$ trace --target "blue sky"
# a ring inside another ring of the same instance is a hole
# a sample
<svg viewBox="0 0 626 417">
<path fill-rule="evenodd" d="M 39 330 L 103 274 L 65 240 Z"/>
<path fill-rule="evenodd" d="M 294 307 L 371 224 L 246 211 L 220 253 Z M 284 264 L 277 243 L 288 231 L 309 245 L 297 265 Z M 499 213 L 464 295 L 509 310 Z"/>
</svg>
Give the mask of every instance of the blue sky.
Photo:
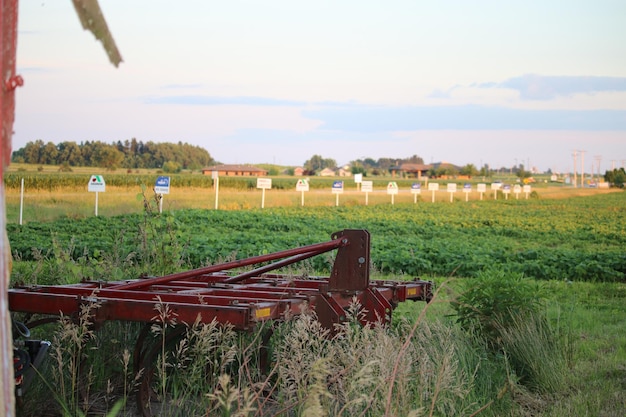
<svg viewBox="0 0 626 417">
<path fill-rule="evenodd" d="M 497 167 L 518 164 L 559 172 L 573 171 L 573 150 L 586 150 L 585 171 L 598 161 L 602 170 L 626 163 L 626 2 L 604 0 L 498 1 L 338 0 L 193 1 L 101 0 L 101 7 L 124 61 L 117 69 L 109 63 L 104 50 L 90 33 L 83 31 L 70 0 L 20 1 L 17 67 L 26 82 L 17 92 L 14 150 L 37 138 L 48 142 L 98 140 L 109 142 L 134 138 L 144 141 L 186 142 L 206 148 L 214 158 L 225 163 L 273 163 L 299 165 L 316 153 L 342 164 L 363 157 L 408 157 L 417 153 L 427 162 L 447 161 L 460 165 L 468 163 Z"/>
</svg>

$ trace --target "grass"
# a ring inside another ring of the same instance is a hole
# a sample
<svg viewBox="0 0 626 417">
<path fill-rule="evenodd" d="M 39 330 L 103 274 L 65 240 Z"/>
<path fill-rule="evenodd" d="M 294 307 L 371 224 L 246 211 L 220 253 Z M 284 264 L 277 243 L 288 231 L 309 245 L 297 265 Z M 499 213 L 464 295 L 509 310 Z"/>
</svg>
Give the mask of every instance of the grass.
<svg viewBox="0 0 626 417">
<path fill-rule="evenodd" d="M 155 404 L 160 415 L 285 416 L 314 416 L 318 415 L 409 416 L 567 416 L 572 415 L 621 416 L 626 406 L 626 283 L 547 281 L 534 283 L 547 295 L 542 311 L 548 321 L 520 320 L 507 328 L 504 354 L 494 353 L 484 342 L 462 330 L 450 316 L 454 312 L 449 303 L 475 281 L 467 278 L 435 279 L 439 290 L 433 304 L 403 303 L 394 312 L 395 326 L 363 328 L 348 322 L 337 336 L 329 339 L 310 314 L 277 326 L 271 339 L 272 365 L 265 373 L 256 366 L 261 332 L 244 335 L 214 324 L 191 326 L 170 344 L 158 338 L 159 332 L 171 335 L 173 323 L 164 304 L 154 314 L 163 316 L 154 332 L 156 370 L 154 383 L 162 404 Z M 42 377 L 55 383 L 30 393 L 22 416 L 41 415 L 42 410 L 71 414 L 89 413 L 102 415 L 124 404 L 123 414 L 134 415 L 131 395 L 146 368 L 133 371 L 130 355 L 140 327 L 131 323 L 109 323 L 93 333 L 89 314 L 77 321 L 62 321 L 60 327 L 35 329 L 43 337 L 54 335 L 55 353 L 48 374 Z M 167 239 L 167 256 L 174 257 L 160 266 L 165 270 L 179 264 L 177 244 L 167 230 L 153 230 L 148 223 L 141 229 L 147 243 L 144 259 L 165 258 L 156 254 L 156 236 Z M 46 203 L 60 210 L 54 216 L 74 217 L 89 216 L 89 203 L 79 210 L 79 202 L 94 195 L 85 191 Z M 70 280 L 90 268 L 63 261 L 64 248 L 57 248 L 60 256 L 52 266 L 49 259 L 41 259 L 31 268 L 35 276 L 50 268 L 62 269 Z M 100 213 L 126 207 L 142 211 L 140 190 L 117 190 L 126 197 L 117 201 L 102 196 Z M 166 196 L 166 210 L 190 204 L 204 205 L 203 190 L 189 190 Z M 260 191 L 235 192 L 223 203 L 239 210 L 260 199 Z M 532 369 L 539 359 L 561 358 L 568 370 L 558 378 L 558 371 L 538 376 L 542 369 Z M 128 272 L 136 258 L 120 255 L 118 259 L 111 259 L 96 266 L 101 269 Z M 287 203 L 299 204 L 299 192 L 275 192 Z M 331 193 L 310 193 L 319 197 L 319 205 L 335 205 Z M 339 198 L 347 204 L 360 204 L 361 194 L 346 194 Z M 378 195 L 378 204 L 389 204 L 388 195 Z M 43 204 L 31 215 L 46 216 Z M 523 360 L 515 367 L 512 361 L 513 355 Z M 360 310 L 355 304 L 352 315 L 357 318 Z M 527 369 L 532 382 L 519 369 Z M 54 193 L 40 193 L 50 200 Z M 34 282 L 40 282 L 44 277 L 34 276 Z"/>
<path fill-rule="evenodd" d="M 51 221 L 62 218 L 80 219 L 95 216 L 96 200 L 95 193 L 89 191 L 85 189 L 65 188 L 55 191 L 25 191 L 23 202 L 22 223 L 34 221 Z M 134 213 L 139 213 L 144 209 L 141 203 L 143 199 L 141 187 L 132 188 L 107 186 L 105 193 L 98 193 L 98 216 L 113 216 Z M 196 209 L 215 209 L 215 193 L 213 189 L 188 187 L 181 189 L 173 188 L 169 194 L 163 196 L 163 211 L 169 211 L 191 208 Z M 262 207 L 262 190 L 241 191 L 243 190 L 220 189 L 218 200 L 218 208 L 224 210 L 246 210 Z M 287 190 L 267 190 L 263 207 L 301 207 L 301 192 Z M 546 187 L 537 193 L 540 198 L 558 199 L 615 192 L 617 190 L 576 189 L 559 187 Z M 334 207 L 337 203 L 337 196 L 330 191 L 312 190 L 305 194 L 304 205 L 308 207 Z M 7 223 L 19 223 L 20 217 L 21 198 L 19 189 L 5 189 Z M 338 196 L 339 207 L 365 206 L 365 194 L 354 189 Z M 470 193 L 469 203 L 465 203 L 465 197 L 462 192 L 455 193 L 454 202 L 450 203 L 448 192 L 441 191 L 436 194 L 435 204 L 471 204 L 480 199 L 477 192 Z M 368 205 L 391 205 L 391 197 L 380 189 L 368 195 Z M 394 198 L 394 204 L 413 204 L 414 196 L 407 190 L 402 190 Z M 424 191 L 417 199 L 417 204 L 432 204 L 430 192 Z M 491 193 L 486 193 L 484 200 L 493 200 Z M 522 195 L 519 201 L 524 200 Z"/>
<path fill-rule="evenodd" d="M 478 339 L 468 336 L 452 319 L 450 301 L 468 284 L 466 279 L 437 279 L 439 290 L 433 304 L 403 303 L 394 312 L 394 325 L 389 328 L 356 326 L 349 320 L 335 338 L 330 338 L 312 315 L 303 315 L 276 328 L 270 342 L 273 361 L 269 370 L 262 374 L 255 365 L 261 333 L 240 334 L 214 323 L 192 326 L 173 344 L 166 346 L 156 339 L 158 351 L 156 385 L 160 400 L 154 405 L 161 415 L 286 416 L 334 415 L 339 416 L 448 416 L 566 416 L 573 415 L 622 416 L 626 402 L 626 335 L 622 324 L 626 322 L 626 285 L 622 283 L 601 284 L 554 282 L 542 282 L 549 295 L 544 310 L 552 332 L 546 333 L 542 323 L 519 320 L 504 335 L 507 355 L 495 355 Z M 53 391 L 64 408 L 78 412 L 105 413 L 121 400 L 126 400 L 126 415 L 134 415 L 134 406 L 129 396 L 139 377 L 131 371 L 128 353 L 138 332 L 136 324 L 111 323 L 92 334 L 87 315 L 75 324 L 63 320 L 54 342 L 58 358 L 52 365 L 55 382 Z M 562 358 L 567 372 L 558 372 L 559 364 L 530 370 L 545 374 L 530 384 L 512 370 L 511 359 L 515 349 L 525 353 L 527 366 L 546 365 L 553 358 Z M 174 322 L 163 305 L 154 311 L 167 326 L 159 325 L 155 333 L 172 331 Z M 24 410 L 23 416 L 39 415 L 44 398 L 37 400 L 33 411 Z M 358 318 L 360 308 L 354 305 L 351 315 Z M 82 371 L 77 365 L 80 354 Z M 54 409 L 56 405 L 48 403 L 47 408 Z M 559 349 L 557 356 L 551 347 Z"/>
</svg>

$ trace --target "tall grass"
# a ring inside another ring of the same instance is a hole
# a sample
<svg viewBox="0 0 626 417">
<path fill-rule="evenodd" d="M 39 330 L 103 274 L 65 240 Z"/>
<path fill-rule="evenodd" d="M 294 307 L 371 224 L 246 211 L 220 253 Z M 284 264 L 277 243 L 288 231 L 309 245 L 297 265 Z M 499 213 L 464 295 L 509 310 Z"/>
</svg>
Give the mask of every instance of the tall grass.
<svg viewBox="0 0 626 417">
<path fill-rule="evenodd" d="M 78 320 L 63 318 L 53 340 L 54 352 L 51 369 L 54 378 L 46 397 L 29 400 L 50 406 L 49 397 L 56 398 L 56 407 L 61 414 L 72 415 L 89 412 L 102 414 L 118 410 L 121 403 L 127 416 L 137 411 L 129 399 L 139 383 L 150 370 L 158 399 L 151 406 L 155 414 L 166 416 L 373 416 L 482 416 L 523 415 L 526 402 L 544 394 L 562 390 L 565 361 L 560 354 L 564 346 L 542 315 L 527 314 L 495 315 L 488 322 L 498 339 L 496 344 L 474 331 L 468 331 L 442 313 L 426 315 L 436 304 L 413 304 L 411 318 L 397 320 L 394 326 L 360 326 L 357 321 L 363 310 L 356 302 L 351 306 L 349 320 L 332 331 L 322 328 L 311 311 L 275 324 L 273 328 L 263 327 L 250 334 L 237 333 L 232 328 L 216 323 L 179 324 L 166 304 L 156 303 L 152 342 L 158 353 L 150 365 L 133 373 L 130 352 L 139 333 L 139 326 L 127 323 L 109 323 L 95 332 L 92 314 L 98 305 L 85 306 Z M 138 246 L 137 253 L 112 255 L 96 265 L 87 257 L 75 264 L 66 261 L 46 265 L 48 258 L 41 258 L 30 272 L 32 281 L 42 283 L 42 270 L 75 276 L 86 276 L 93 271 L 99 271 L 100 276 L 113 276 L 123 269 L 138 271 L 160 258 L 165 261 L 157 267 L 164 273 L 184 266 L 178 241 L 169 226 L 157 226 L 150 220 L 156 215 L 154 202 L 146 198 L 145 221 L 136 238 L 146 244 Z M 503 297 L 518 294 L 523 301 L 525 292 L 502 292 L 496 287 L 482 293 Z M 265 343 L 269 348 L 269 362 L 264 369 L 259 366 Z M 491 286 L 503 284 L 504 279 L 475 281 L 473 285 L 489 282 Z M 534 403 L 533 415 L 540 415 L 547 406 Z M 466 300 L 461 303 L 470 312 L 481 311 Z M 41 408 L 35 407 L 24 415 L 41 415 Z M 490 303 L 488 312 L 502 305 Z M 166 344 L 166 335 L 177 335 Z M 59 249 L 61 259 L 65 250 Z"/>
</svg>

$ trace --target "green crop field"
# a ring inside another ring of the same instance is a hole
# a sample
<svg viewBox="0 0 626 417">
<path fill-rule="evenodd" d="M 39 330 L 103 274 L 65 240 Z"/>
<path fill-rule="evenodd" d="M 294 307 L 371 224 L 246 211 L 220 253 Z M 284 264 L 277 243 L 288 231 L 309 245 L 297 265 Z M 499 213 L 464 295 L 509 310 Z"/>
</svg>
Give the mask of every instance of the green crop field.
<svg viewBox="0 0 626 417">
<path fill-rule="evenodd" d="M 475 194 L 468 203 L 460 191 L 453 201 L 442 191 L 434 204 L 425 190 L 416 205 L 408 191 L 397 196 L 393 205 L 384 191 L 372 194 L 366 207 L 363 194 L 354 189 L 339 197 L 339 207 L 327 184 L 306 194 L 305 207 L 300 206 L 300 194 L 286 189 L 267 191 L 265 208 L 260 209 L 261 192 L 253 188 L 225 187 L 221 208 L 215 211 L 211 184 L 189 184 L 164 197 L 163 213 L 159 213 L 153 196 L 136 184 L 113 186 L 100 196 L 100 216 L 93 216 L 94 195 L 78 185 L 29 192 L 24 224 L 18 225 L 19 189 L 13 186 L 7 190 L 8 233 L 14 257 L 12 281 L 33 284 L 59 284 L 76 282 L 84 278 L 106 280 L 135 278 L 143 274 L 158 275 L 237 258 L 252 256 L 328 240 L 331 233 L 343 229 L 368 229 L 372 236 L 372 271 L 376 278 L 408 279 L 416 276 L 434 281 L 440 290 L 431 305 L 403 304 L 394 312 L 394 320 L 424 321 L 420 331 L 451 355 L 436 359 L 431 370 L 416 357 L 424 370 L 412 377 L 427 385 L 426 375 L 444 376 L 442 365 L 470 367 L 440 393 L 444 380 L 435 378 L 425 391 L 403 391 L 394 415 L 468 415 L 555 416 L 582 415 L 622 416 L 626 406 L 626 193 L 618 191 L 564 189 L 560 186 L 539 185 L 533 198 L 494 199 L 490 193 L 482 202 Z M 538 387 L 527 385 L 522 374 L 510 368 L 509 351 L 490 352 L 468 340 L 458 326 L 451 303 L 471 287 L 487 281 L 484 274 L 501 274 L 505 284 L 508 277 L 541 299 L 541 308 L 555 334 L 567 368 L 558 384 Z M 351 408 L 353 392 L 345 385 L 339 400 L 330 392 L 316 398 L 322 386 L 302 375 L 307 382 L 292 398 L 288 387 L 277 396 L 283 415 L 309 415 L 308 401 L 314 398 L 336 411 L 335 415 L 349 415 L 356 410 L 363 415 L 382 415 L 380 409 L 390 413 L 389 405 L 376 408 L 374 399 Z M 327 274 L 332 260 L 326 255 L 302 265 L 300 273 Z M 342 370 L 367 386 L 368 367 Z M 376 346 L 391 342 L 380 333 L 376 338 L 365 332 L 361 343 Z M 102 392 L 110 375 L 101 369 L 92 389 Z M 255 410 L 239 415 L 263 415 L 257 402 Z M 236 389 L 253 389 L 239 378 Z M 241 390 L 237 402 L 240 411 L 245 400 Z M 458 344 L 445 348 L 444 341 L 459 340 Z M 285 346 L 275 348 L 278 359 Z M 373 364 L 363 359 L 359 366 Z"/>
</svg>

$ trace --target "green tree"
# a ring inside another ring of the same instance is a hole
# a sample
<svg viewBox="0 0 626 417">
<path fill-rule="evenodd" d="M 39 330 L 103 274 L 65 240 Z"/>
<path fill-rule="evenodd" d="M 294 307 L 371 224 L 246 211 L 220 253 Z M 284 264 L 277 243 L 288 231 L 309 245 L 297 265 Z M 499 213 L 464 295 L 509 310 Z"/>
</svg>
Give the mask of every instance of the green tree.
<svg viewBox="0 0 626 417">
<path fill-rule="evenodd" d="M 611 171 L 606 171 L 604 177 L 605 181 L 611 184 L 612 186 L 620 188 L 624 188 L 624 184 L 626 183 L 626 172 L 623 167 L 618 169 L 615 169 Z"/>
<path fill-rule="evenodd" d="M 174 161 L 167 161 L 167 162 L 163 164 L 162 168 L 163 172 L 168 173 L 177 173 L 181 171 L 181 165 Z"/>
<path fill-rule="evenodd" d="M 92 158 L 92 162 L 94 163 L 94 166 L 105 168 L 108 170 L 114 170 L 118 168 L 123 160 L 125 155 L 121 152 L 112 145 L 100 144 L 96 149 Z"/>
<path fill-rule="evenodd" d="M 70 166 L 80 166 L 84 164 L 82 155 L 82 151 L 76 142 L 63 142 L 58 145 L 59 152 L 58 159 L 58 164 L 66 164 Z"/>
<path fill-rule="evenodd" d="M 34 142 L 28 142 L 23 149 L 22 155 L 25 163 L 32 164 L 41 164 L 40 157 L 44 144 L 42 140 L 38 140 Z M 19 151 L 14 153 L 19 155 Z"/>
<path fill-rule="evenodd" d="M 479 173 L 478 169 L 472 164 L 470 163 L 461 168 L 460 173 L 462 175 L 466 175 L 470 177 L 473 177 L 479 174 Z"/>
<path fill-rule="evenodd" d="M 57 158 L 59 153 L 56 145 L 52 142 L 48 142 L 41 151 L 40 156 L 40 163 L 44 164 L 53 165 L 57 165 Z"/>
</svg>

